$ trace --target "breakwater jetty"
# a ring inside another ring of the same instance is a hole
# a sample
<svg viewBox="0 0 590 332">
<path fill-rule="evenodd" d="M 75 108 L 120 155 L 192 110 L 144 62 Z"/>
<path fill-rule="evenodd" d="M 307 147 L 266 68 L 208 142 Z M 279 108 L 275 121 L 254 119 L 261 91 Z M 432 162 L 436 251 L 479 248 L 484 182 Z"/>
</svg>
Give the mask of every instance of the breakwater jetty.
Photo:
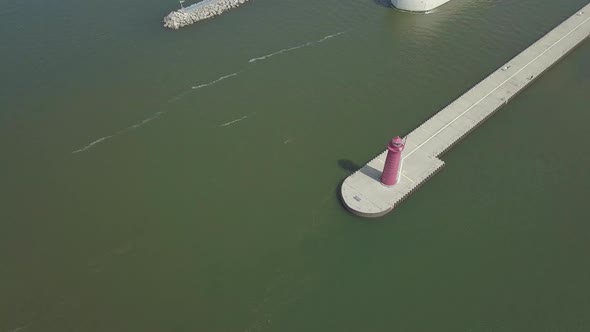
<svg viewBox="0 0 590 332">
<path fill-rule="evenodd" d="M 206 19 L 219 15 L 228 10 L 239 6 L 249 0 L 204 0 L 199 2 L 172 12 L 163 18 L 163 26 L 175 30 L 180 28 L 197 22 Z"/>
<path fill-rule="evenodd" d="M 527 87 L 539 76 L 590 36 L 590 3 L 584 7 L 515 57 L 502 66 L 446 107 L 416 128 L 401 140 L 394 139 L 390 144 L 390 148 L 373 159 L 360 169 L 345 179 L 341 186 L 341 195 L 344 206 L 354 214 L 365 217 L 377 217 L 385 215 L 396 207 L 443 167 L 444 163 L 439 157 Z M 390 175 L 384 176 L 383 168 L 391 160 L 400 163 L 387 168 L 398 172 L 397 178 Z M 392 144 L 399 144 L 399 149 L 391 150 Z M 395 157 L 394 153 L 401 153 L 400 159 Z M 390 186 L 383 183 L 395 183 Z"/>
</svg>

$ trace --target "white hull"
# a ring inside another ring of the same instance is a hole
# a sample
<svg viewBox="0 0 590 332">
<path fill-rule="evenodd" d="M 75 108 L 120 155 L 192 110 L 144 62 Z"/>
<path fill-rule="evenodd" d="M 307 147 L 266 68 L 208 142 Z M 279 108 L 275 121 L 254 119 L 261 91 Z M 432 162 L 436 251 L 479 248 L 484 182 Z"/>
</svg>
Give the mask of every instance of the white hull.
<svg viewBox="0 0 590 332">
<path fill-rule="evenodd" d="M 442 5 L 451 0 L 391 0 L 392 5 L 397 8 L 402 10 L 411 11 L 423 12 L 431 10 L 437 7 Z"/>
</svg>

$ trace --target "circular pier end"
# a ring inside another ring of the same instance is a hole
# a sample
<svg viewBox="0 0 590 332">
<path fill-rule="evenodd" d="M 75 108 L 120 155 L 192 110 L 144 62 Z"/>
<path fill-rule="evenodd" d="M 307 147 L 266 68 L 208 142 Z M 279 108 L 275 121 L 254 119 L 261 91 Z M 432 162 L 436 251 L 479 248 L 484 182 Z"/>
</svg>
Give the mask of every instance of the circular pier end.
<svg viewBox="0 0 590 332">
<path fill-rule="evenodd" d="M 371 218 L 375 218 L 383 216 L 390 212 L 393 208 L 392 206 L 381 204 L 370 199 L 358 191 L 348 183 L 350 178 L 348 178 L 342 183 L 340 192 L 343 204 L 347 210 L 356 215 L 362 217 Z"/>
</svg>

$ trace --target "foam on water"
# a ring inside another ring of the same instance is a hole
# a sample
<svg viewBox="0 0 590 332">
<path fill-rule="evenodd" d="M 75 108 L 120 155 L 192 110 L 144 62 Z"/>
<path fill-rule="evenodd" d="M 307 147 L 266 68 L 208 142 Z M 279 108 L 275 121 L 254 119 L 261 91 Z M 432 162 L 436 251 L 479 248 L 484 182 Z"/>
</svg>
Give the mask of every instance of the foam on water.
<svg viewBox="0 0 590 332">
<path fill-rule="evenodd" d="M 108 136 L 107 136 L 97 139 L 83 147 L 77 150 L 71 152 L 74 153 L 72 154 L 83 152 L 89 149 L 95 145 L 100 143 L 106 140 L 114 137 L 116 135 L 110 135 Z"/>
<path fill-rule="evenodd" d="M 24 326 L 18 327 L 12 330 L 8 331 L 9 332 L 17 332 L 22 331 L 26 329 L 32 325 L 32 323 L 30 323 Z"/>
<path fill-rule="evenodd" d="M 132 125 L 113 134 L 97 139 L 83 147 L 79 149 L 72 152 L 73 154 L 83 152 L 93 147 L 98 144 L 102 143 L 107 140 L 108 140 L 125 133 L 136 129 L 160 117 L 164 112 L 160 111 L 155 113 L 151 116 L 136 123 Z"/>
<path fill-rule="evenodd" d="M 189 89 L 188 91 L 184 91 L 173 97 L 169 99 L 168 98 L 168 103 L 173 103 L 181 99 L 187 94 L 191 91 Z"/>
<path fill-rule="evenodd" d="M 250 115 L 246 115 L 242 117 L 225 123 L 220 125 L 220 127 L 224 127 L 229 126 L 235 123 L 243 120 L 248 118 L 249 116 Z"/>
<path fill-rule="evenodd" d="M 249 63 L 253 63 L 257 61 L 264 60 L 273 56 L 288 52 L 292 50 L 294 50 L 305 47 L 310 45 L 310 43 L 305 43 L 307 44 L 304 44 L 296 46 L 289 48 L 284 49 L 259 57 L 250 59 L 249 62 Z"/>
<path fill-rule="evenodd" d="M 137 129 L 154 120 L 158 118 L 166 112 L 160 111 L 155 113 L 151 116 L 113 134 L 97 139 L 85 146 L 72 152 L 73 153 L 78 153 L 86 151 L 94 146 L 117 136 L 125 133 L 129 131 Z M 231 77 L 237 76 L 241 72 L 237 72 L 222 76 L 208 83 L 198 85 L 192 87 L 193 90 L 197 90 L 201 88 L 213 85 Z M 172 98 L 168 100 L 168 104 L 176 101 L 183 97 L 187 92 L 183 92 Z"/>
<path fill-rule="evenodd" d="M 193 86 L 192 89 L 195 90 L 205 87 L 213 85 L 221 81 L 231 77 L 237 76 L 240 72 L 240 71 L 227 75 L 223 76 L 215 80 L 208 83 L 199 85 L 197 86 Z"/>
<path fill-rule="evenodd" d="M 138 128 L 148 123 L 149 122 L 158 118 L 165 112 L 161 111 L 158 111 L 160 112 L 157 112 L 153 115 L 152 116 L 140 121 L 137 123 L 119 132 L 120 133 L 122 133 L 129 130 L 133 130 Z"/>
<path fill-rule="evenodd" d="M 153 115 L 111 135 L 105 136 L 95 140 L 83 147 L 71 152 L 74 154 L 86 151 L 96 145 L 104 142 L 117 136 L 125 133 L 129 131 L 137 129 L 150 122 L 158 118 L 166 112 L 160 111 Z M 260 57 L 250 59 L 247 63 L 254 63 L 258 61 L 264 60 L 279 54 L 286 53 L 298 49 L 322 43 L 330 39 L 345 33 L 344 31 L 325 36 L 320 39 L 292 47 L 283 49 Z M 191 87 L 192 90 L 196 90 L 214 85 L 226 79 L 237 76 L 245 69 L 226 75 L 220 77 L 210 82 L 197 85 Z M 176 102 L 186 95 L 191 90 L 185 91 L 167 100 L 168 103 Z M 220 125 L 220 127 L 226 127 L 250 117 L 247 115 L 242 117 Z"/>
<path fill-rule="evenodd" d="M 294 50 L 305 47 L 311 46 L 315 44 L 323 43 L 325 41 L 331 38 L 335 37 L 344 33 L 344 31 L 335 34 L 329 35 L 322 38 L 318 40 L 312 41 L 296 46 L 279 50 L 279 51 L 274 52 L 260 57 L 253 58 L 249 60 L 249 63 L 253 63 L 259 61 L 264 60 L 271 57 Z"/>
</svg>

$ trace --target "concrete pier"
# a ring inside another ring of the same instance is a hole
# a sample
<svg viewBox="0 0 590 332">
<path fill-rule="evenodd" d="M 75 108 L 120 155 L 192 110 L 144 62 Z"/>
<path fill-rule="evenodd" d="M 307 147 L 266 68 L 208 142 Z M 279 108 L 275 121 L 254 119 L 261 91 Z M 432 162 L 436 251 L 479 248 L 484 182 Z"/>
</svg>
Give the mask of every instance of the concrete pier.
<svg viewBox="0 0 590 332">
<path fill-rule="evenodd" d="M 383 152 L 344 180 L 341 187 L 341 194 L 344 206 L 354 214 L 365 217 L 380 217 L 391 211 L 444 166 L 444 162 L 438 158 L 440 156 L 528 86 L 545 71 L 590 36 L 590 3 L 584 7 L 464 94 L 411 132 L 405 138 L 406 143 L 402 155 L 402 167 L 399 182 L 392 186 L 384 186 L 380 180 L 387 152 Z"/>
</svg>

